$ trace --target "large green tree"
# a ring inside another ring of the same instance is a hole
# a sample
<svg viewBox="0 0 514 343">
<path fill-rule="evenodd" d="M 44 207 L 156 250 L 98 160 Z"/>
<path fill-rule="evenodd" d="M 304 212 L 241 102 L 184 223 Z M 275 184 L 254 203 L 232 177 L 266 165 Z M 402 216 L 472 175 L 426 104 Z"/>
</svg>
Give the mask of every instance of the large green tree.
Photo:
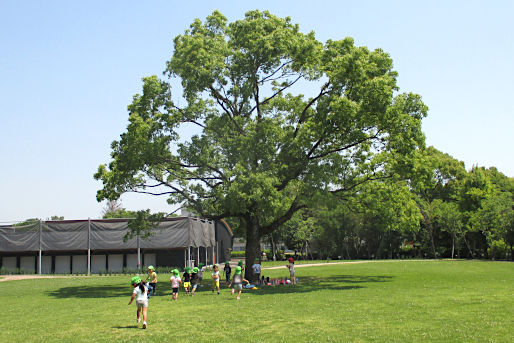
<svg viewBox="0 0 514 343">
<path fill-rule="evenodd" d="M 425 143 L 420 124 L 427 110 L 419 95 L 398 92 L 392 58 L 382 50 L 355 46 L 352 38 L 319 42 L 313 32 L 305 34 L 288 18 L 279 18 L 267 12 L 249 11 L 243 19 L 229 23 L 217 10 L 204 21 L 195 20 L 185 32 L 174 39 L 174 51 L 165 73 L 171 80 L 161 80 L 154 76 L 144 78 L 142 94 L 137 94 L 128 108 L 130 115 L 127 131 L 112 146 L 112 160 L 108 166 L 102 164 L 94 177 L 104 182 L 97 195 L 98 200 L 118 198 L 124 191 L 169 195 L 169 202 L 182 203 L 203 216 L 210 218 L 237 218 L 246 233 L 246 263 L 251 264 L 260 254 L 260 239 L 285 223 L 299 210 L 308 206 L 313 193 L 331 192 L 340 194 L 368 180 L 385 177 L 386 163 L 399 172 L 408 168 L 412 151 Z M 191 128 L 192 138 L 180 138 L 184 126 Z M 172 92 L 173 79 L 181 80 L 181 86 Z"/>
</svg>

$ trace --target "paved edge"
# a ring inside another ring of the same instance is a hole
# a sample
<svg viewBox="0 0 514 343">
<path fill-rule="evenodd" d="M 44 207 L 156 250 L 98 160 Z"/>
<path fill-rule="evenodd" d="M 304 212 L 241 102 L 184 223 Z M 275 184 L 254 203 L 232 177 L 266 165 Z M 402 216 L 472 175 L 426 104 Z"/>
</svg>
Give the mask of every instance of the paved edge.
<svg viewBox="0 0 514 343">
<path fill-rule="evenodd" d="M 351 264 L 374 263 L 379 263 L 402 262 L 416 262 L 439 261 L 443 261 L 435 259 L 430 260 L 426 260 L 420 259 L 422 260 L 412 259 L 408 259 L 404 260 L 372 260 L 358 261 L 336 262 L 323 263 L 301 264 L 295 264 L 295 269 L 297 268 L 306 267 L 328 265 L 336 265 Z M 268 270 L 281 269 L 286 267 L 288 265 L 282 265 L 284 266 L 266 267 L 261 268 L 264 270 Z M 449 259 L 449 261 L 458 261 L 455 259 L 453 260 Z M 283 261 L 286 262 L 288 261 Z"/>
</svg>

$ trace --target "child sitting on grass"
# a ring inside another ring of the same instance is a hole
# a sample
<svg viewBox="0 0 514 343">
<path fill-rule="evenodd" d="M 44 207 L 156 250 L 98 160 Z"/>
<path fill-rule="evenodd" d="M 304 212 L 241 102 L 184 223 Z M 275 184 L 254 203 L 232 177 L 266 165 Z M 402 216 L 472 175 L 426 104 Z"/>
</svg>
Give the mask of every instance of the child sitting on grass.
<svg viewBox="0 0 514 343">
<path fill-rule="evenodd" d="M 144 283 L 139 276 L 135 276 L 131 279 L 131 283 L 133 287 L 133 291 L 131 299 L 128 305 L 129 305 L 133 302 L 134 298 L 136 299 L 137 311 L 137 323 L 141 321 L 140 316 L 141 309 L 143 316 L 143 324 L 142 328 L 146 330 L 147 324 L 147 319 L 148 299 L 147 295 L 148 291 Z"/>
<path fill-rule="evenodd" d="M 172 272 L 172 276 L 170 277 L 170 281 L 172 289 L 172 300 L 177 300 L 178 298 L 178 293 L 180 284 L 182 284 L 182 281 L 180 277 L 179 278 L 179 273 L 178 269 L 174 269 Z"/>
<path fill-rule="evenodd" d="M 245 279 L 244 278 L 242 274 L 242 268 L 239 266 L 237 266 L 236 269 L 233 279 L 229 287 L 233 286 L 232 291 L 231 289 L 231 294 L 234 294 L 235 290 L 238 290 L 237 299 L 239 301 L 240 297 L 242 290 L 242 283 L 245 282 L 249 285 L 249 281 Z"/>
</svg>

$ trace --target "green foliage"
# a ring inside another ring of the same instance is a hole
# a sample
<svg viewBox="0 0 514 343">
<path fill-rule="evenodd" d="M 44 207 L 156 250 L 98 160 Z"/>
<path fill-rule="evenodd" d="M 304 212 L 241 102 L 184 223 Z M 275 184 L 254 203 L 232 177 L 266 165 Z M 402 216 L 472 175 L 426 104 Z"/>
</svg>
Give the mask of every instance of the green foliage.
<svg viewBox="0 0 514 343">
<path fill-rule="evenodd" d="M 500 260 L 504 259 L 508 259 L 510 253 L 511 253 L 508 246 L 504 240 L 500 239 L 501 240 L 492 240 L 489 245 L 488 252 L 489 256 L 494 259 Z"/>
<path fill-rule="evenodd" d="M 133 238 L 134 236 L 138 236 L 142 238 L 146 238 L 152 236 L 152 230 L 158 227 L 159 224 L 166 215 L 165 213 L 159 213 L 151 214 L 149 209 L 145 210 L 141 210 L 136 212 L 136 217 L 129 220 L 128 223 L 129 230 L 123 239 L 125 242 L 129 239 Z"/>
<path fill-rule="evenodd" d="M 119 209 L 114 212 L 107 212 L 103 215 L 103 219 L 111 219 L 115 218 L 128 219 L 132 219 L 137 217 L 137 211 L 133 211 L 127 210 L 123 209 Z"/>
<path fill-rule="evenodd" d="M 19 223 L 14 224 L 13 226 L 16 227 L 32 227 L 40 224 L 40 219 L 35 218 L 31 218 Z"/>
<path fill-rule="evenodd" d="M 372 50 L 356 46 L 351 38 L 318 42 L 313 32 L 304 33 L 288 18 L 279 18 L 266 11 L 248 11 L 243 19 L 229 23 L 221 13 L 215 11 L 203 21 L 195 20 L 185 32 L 174 39 L 174 53 L 167 65 L 166 75 L 181 81 L 183 101 L 172 102 L 170 83 L 153 76 L 143 78 L 143 94 L 136 94 L 129 106 L 129 125 L 119 140 L 112 144 L 111 162 L 98 168 L 95 178 L 104 182 L 97 194 L 97 200 L 114 200 L 127 191 L 168 196 L 171 203 L 183 203 L 200 215 L 212 219 L 233 218 L 247 239 L 246 257 L 250 262 L 260 255 L 259 241 L 291 219 L 298 210 L 309 207 L 314 193 L 327 197 L 332 193 L 345 193 L 370 180 L 409 173 L 416 149 L 425 145 L 420 121 L 428 112 L 419 95 L 398 92 L 397 75 L 390 56 L 380 49 Z M 191 138 L 183 141 L 178 134 L 179 129 L 192 126 L 196 128 Z M 303 222 L 300 235 L 313 237 L 315 225 Z"/>
<path fill-rule="evenodd" d="M 245 251 L 232 251 L 231 253 L 231 257 L 234 258 L 238 258 L 245 257 Z"/>
</svg>

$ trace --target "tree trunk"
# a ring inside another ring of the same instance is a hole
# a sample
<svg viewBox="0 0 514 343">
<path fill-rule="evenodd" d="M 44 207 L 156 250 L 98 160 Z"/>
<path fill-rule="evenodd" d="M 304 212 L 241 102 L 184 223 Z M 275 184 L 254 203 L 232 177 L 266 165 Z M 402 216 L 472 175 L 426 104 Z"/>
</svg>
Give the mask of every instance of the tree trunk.
<svg viewBox="0 0 514 343">
<path fill-rule="evenodd" d="M 455 251 L 455 236 L 452 231 L 452 261 L 453 259 L 453 255 Z"/>
<path fill-rule="evenodd" d="M 436 258 L 436 252 L 434 239 L 433 234 L 433 228 L 432 226 L 431 219 L 429 216 L 422 207 L 420 207 L 420 211 L 423 217 L 425 225 L 425 228 L 429 234 L 433 257 Z"/>
<path fill-rule="evenodd" d="M 461 235 L 469 252 L 471 256 L 471 258 L 474 258 L 474 253 L 465 236 L 465 233 L 462 232 L 462 230 L 460 230 Z"/>
<path fill-rule="evenodd" d="M 255 262 L 255 261 L 261 257 L 260 237 L 259 228 L 257 224 L 250 220 L 246 220 L 246 244 L 245 259 L 246 257 L 245 266 L 245 278 L 250 281 L 254 283 L 257 281 L 258 276 L 253 273 L 253 269 L 251 267 Z"/>
<path fill-rule="evenodd" d="M 375 258 L 377 259 L 381 259 L 382 258 L 382 254 L 384 249 L 383 247 L 385 243 L 384 236 L 381 236 L 380 239 L 380 241 L 377 249 L 376 252 Z"/>
<path fill-rule="evenodd" d="M 274 241 L 272 232 L 270 235 L 271 248 L 272 258 L 273 261 L 276 261 L 276 253 Z"/>
</svg>

